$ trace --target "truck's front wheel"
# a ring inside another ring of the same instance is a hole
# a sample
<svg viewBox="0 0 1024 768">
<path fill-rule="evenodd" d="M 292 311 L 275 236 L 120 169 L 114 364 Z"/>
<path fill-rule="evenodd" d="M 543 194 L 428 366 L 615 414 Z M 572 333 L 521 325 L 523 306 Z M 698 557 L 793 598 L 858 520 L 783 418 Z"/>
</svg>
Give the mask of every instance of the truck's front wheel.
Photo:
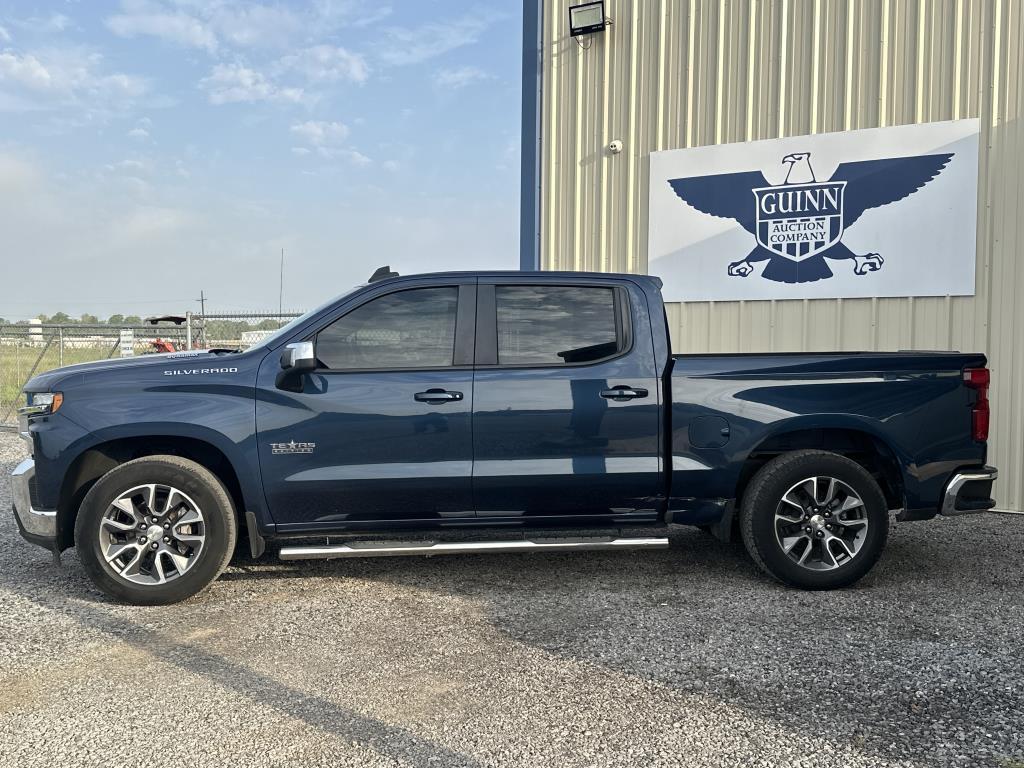
<svg viewBox="0 0 1024 768">
<path fill-rule="evenodd" d="M 886 542 L 888 530 L 888 511 L 884 496 L 875 480 L 862 466 L 844 456 L 824 451 L 807 450 L 792 452 L 775 458 L 760 469 L 747 486 L 740 509 L 740 529 L 747 551 L 762 569 L 786 584 L 807 589 L 831 589 L 850 585 L 866 574 L 879 558 Z"/>
<path fill-rule="evenodd" d="M 83 501 L 75 526 L 75 543 L 84 568 L 97 587 L 117 600 L 140 605 L 168 604 L 183 600 L 202 590 L 224 570 L 233 552 L 237 535 L 236 516 L 230 496 L 219 479 L 202 465 L 177 456 L 159 455 L 133 460 L 113 469 L 97 481 Z"/>
</svg>

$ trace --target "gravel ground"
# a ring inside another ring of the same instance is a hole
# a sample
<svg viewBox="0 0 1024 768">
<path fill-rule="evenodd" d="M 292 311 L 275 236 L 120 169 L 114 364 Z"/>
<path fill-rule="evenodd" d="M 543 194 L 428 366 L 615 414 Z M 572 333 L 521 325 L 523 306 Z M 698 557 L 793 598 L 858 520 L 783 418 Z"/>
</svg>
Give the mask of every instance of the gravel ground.
<svg viewBox="0 0 1024 768">
<path fill-rule="evenodd" d="M 805 593 L 776 586 L 758 573 L 738 549 L 696 532 L 680 531 L 668 551 L 384 559 L 282 564 L 272 558 L 235 564 L 212 588 L 185 604 L 159 609 L 113 605 L 90 586 L 73 552 L 55 569 L 47 553 L 22 541 L 10 514 L 9 486 L 0 490 L 0 766 L 102 765 L 445 766 L 979 766 L 1024 767 L 1024 677 L 1020 554 L 1024 548 L 1024 517 L 990 515 L 897 526 L 881 564 L 854 589 L 830 593 Z M 0 433 L 0 468 L 6 476 L 22 452 L 16 437 Z"/>
</svg>

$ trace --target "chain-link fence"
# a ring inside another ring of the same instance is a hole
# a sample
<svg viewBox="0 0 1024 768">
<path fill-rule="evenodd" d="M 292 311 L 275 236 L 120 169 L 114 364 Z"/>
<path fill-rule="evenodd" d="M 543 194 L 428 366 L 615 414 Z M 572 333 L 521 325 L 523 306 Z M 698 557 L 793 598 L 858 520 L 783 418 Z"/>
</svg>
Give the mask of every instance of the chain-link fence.
<svg viewBox="0 0 1024 768">
<path fill-rule="evenodd" d="M 193 344 L 195 348 L 238 348 L 245 349 L 258 343 L 301 313 L 269 313 L 254 312 L 248 313 L 191 315 L 191 325 L 193 336 Z"/>
<path fill-rule="evenodd" d="M 132 326 L 101 324 L 55 324 L 25 323 L 0 325 L 0 428 L 12 428 L 17 422 L 17 407 L 22 404 L 21 390 L 31 376 L 63 366 L 108 359 L 204 348 L 248 348 L 258 343 L 299 313 L 257 313 L 186 315 L 158 322 Z"/>
</svg>

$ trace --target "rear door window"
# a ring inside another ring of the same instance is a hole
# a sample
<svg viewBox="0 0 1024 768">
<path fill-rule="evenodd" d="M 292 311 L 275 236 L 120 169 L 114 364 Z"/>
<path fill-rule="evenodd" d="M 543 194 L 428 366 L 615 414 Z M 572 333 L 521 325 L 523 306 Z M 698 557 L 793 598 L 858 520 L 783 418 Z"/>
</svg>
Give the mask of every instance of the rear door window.
<svg viewBox="0 0 1024 768">
<path fill-rule="evenodd" d="M 555 366 L 588 363 L 614 356 L 622 350 L 622 338 L 615 289 L 610 287 L 590 286 L 518 286 L 498 285 L 495 289 L 497 324 L 498 365 L 513 365 Z"/>
</svg>

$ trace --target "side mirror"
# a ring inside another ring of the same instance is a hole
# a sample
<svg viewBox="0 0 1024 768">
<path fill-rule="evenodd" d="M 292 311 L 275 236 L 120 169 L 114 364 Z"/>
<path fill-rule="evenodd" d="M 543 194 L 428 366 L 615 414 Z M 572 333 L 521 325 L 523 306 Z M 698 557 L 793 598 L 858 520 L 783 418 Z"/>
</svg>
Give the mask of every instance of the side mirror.
<svg viewBox="0 0 1024 768">
<path fill-rule="evenodd" d="M 301 372 L 315 369 L 317 363 L 314 342 L 306 341 L 286 345 L 280 359 L 281 368 L 286 371 Z"/>
<path fill-rule="evenodd" d="M 317 365 L 314 342 L 306 341 L 286 345 L 281 355 L 280 362 L 281 370 L 277 375 L 275 384 L 278 388 L 297 392 L 302 390 L 302 374 L 316 369 Z"/>
</svg>

